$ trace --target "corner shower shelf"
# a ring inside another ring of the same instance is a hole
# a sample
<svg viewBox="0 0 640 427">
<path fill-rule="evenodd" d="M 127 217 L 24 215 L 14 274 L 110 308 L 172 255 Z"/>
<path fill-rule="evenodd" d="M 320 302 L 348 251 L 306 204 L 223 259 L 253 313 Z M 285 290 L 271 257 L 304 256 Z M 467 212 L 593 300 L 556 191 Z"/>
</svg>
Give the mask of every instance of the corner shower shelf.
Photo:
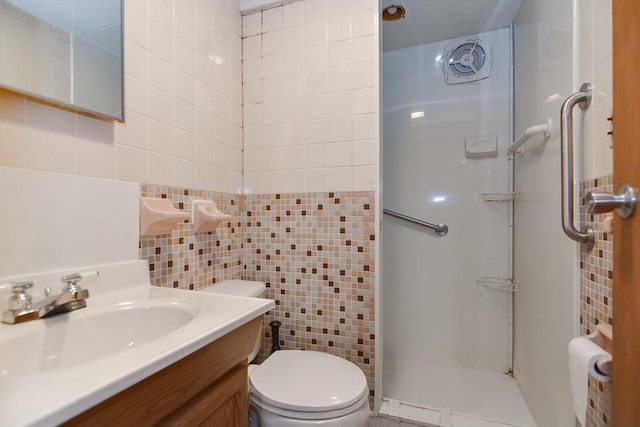
<svg viewBox="0 0 640 427">
<path fill-rule="evenodd" d="M 482 277 L 476 280 L 476 284 L 481 287 L 489 289 L 498 291 L 511 292 L 519 292 L 519 289 L 516 284 L 509 279 L 505 278 L 493 277 Z"/>
<path fill-rule="evenodd" d="M 511 202 L 515 201 L 518 197 L 519 193 L 515 192 L 511 192 L 509 193 L 482 193 L 482 197 L 485 202 Z"/>
</svg>

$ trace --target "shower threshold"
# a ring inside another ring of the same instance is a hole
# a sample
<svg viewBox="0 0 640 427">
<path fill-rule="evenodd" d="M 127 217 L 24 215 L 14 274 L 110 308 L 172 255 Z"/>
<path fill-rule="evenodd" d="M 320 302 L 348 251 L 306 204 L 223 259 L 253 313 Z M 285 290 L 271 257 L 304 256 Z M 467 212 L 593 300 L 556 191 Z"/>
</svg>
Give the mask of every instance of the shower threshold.
<svg viewBox="0 0 640 427">
<path fill-rule="evenodd" d="M 430 363 L 423 360 L 385 357 L 383 364 L 383 401 L 378 415 L 390 421 L 389 426 L 397 426 L 400 422 L 426 426 L 459 427 L 533 427 L 535 423 L 513 378 L 500 372 L 442 364 Z"/>
<path fill-rule="evenodd" d="M 438 409 L 416 406 L 391 399 L 383 398 L 378 417 L 387 419 L 386 424 L 379 423 L 380 426 L 391 427 L 400 426 L 400 422 L 404 427 L 408 423 L 412 425 L 434 427 L 531 427 L 531 425 L 515 424 L 492 420 L 458 412 L 443 408 Z"/>
</svg>

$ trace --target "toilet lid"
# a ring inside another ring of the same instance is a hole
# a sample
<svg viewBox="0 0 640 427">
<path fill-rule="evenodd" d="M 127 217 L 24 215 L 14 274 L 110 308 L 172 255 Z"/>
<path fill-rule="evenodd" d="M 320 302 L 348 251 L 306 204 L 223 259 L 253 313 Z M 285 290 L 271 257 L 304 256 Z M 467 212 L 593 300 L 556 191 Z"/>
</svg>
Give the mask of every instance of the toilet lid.
<svg viewBox="0 0 640 427">
<path fill-rule="evenodd" d="M 284 350 L 276 352 L 250 373 L 250 383 L 252 392 L 264 401 L 279 408 L 302 412 L 320 412 L 338 410 L 356 404 L 368 391 L 366 379 L 362 371 L 354 364 L 342 358 L 320 352 L 292 350 Z"/>
</svg>

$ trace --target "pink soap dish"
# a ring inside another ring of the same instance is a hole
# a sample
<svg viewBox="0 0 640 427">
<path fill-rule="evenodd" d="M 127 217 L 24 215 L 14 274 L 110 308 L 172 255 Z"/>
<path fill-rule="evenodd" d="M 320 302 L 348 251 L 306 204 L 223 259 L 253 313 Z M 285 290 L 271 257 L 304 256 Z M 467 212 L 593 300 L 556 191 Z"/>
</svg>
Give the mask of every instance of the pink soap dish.
<svg viewBox="0 0 640 427">
<path fill-rule="evenodd" d="M 189 213 L 178 210 L 173 205 L 170 199 L 142 197 L 140 201 L 140 232 L 141 236 L 154 235 L 169 234 L 175 225 L 189 219 Z"/>
<path fill-rule="evenodd" d="M 192 203 L 192 213 L 191 220 L 194 226 L 195 233 L 202 232 L 208 232 L 215 231 L 216 227 L 222 222 L 230 221 L 233 217 L 220 211 L 215 203 L 216 202 L 205 200 L 194 200 Z"/>
</svg>

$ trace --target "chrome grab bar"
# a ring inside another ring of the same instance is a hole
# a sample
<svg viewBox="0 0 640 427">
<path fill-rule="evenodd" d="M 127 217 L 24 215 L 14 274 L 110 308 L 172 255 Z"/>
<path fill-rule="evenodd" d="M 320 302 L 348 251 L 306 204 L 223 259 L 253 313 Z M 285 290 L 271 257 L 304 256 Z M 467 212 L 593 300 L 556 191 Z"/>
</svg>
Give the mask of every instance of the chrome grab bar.
<svg viewBox="0 0 640 427">
<path fill-rule="evenodd" d="M 439 236 L 446 236 L 448 232 L 448 226 L 442 223 L 436 224 L 431 223 L 418 219 L 387 209 L 383 209 L 383 213 L 409 222 L 423 226 L 432 230 Z"/>
<path fill-rule="evenodd" d="M 580 91 L 568 97 L 561 106 L 561 155 L 562 159 L 561 166 L 562 170 L 561 174 L 562 178 L 562 227 L 565 234 L 571 239 L 581 243 L 586 250 L 590 250 L 594 244 L 594 230 L 590 227 L 582 227 L 579 232 L 574 225 L 574 152 L 573 129 L 573 119 L 572 115 L 573 109 L 577 104 L 581 110 L 585 110 L 589 107 L 592 96 L 592 89 L 590 83 L 585 83 L 580 87 Z"/>
</svg>

